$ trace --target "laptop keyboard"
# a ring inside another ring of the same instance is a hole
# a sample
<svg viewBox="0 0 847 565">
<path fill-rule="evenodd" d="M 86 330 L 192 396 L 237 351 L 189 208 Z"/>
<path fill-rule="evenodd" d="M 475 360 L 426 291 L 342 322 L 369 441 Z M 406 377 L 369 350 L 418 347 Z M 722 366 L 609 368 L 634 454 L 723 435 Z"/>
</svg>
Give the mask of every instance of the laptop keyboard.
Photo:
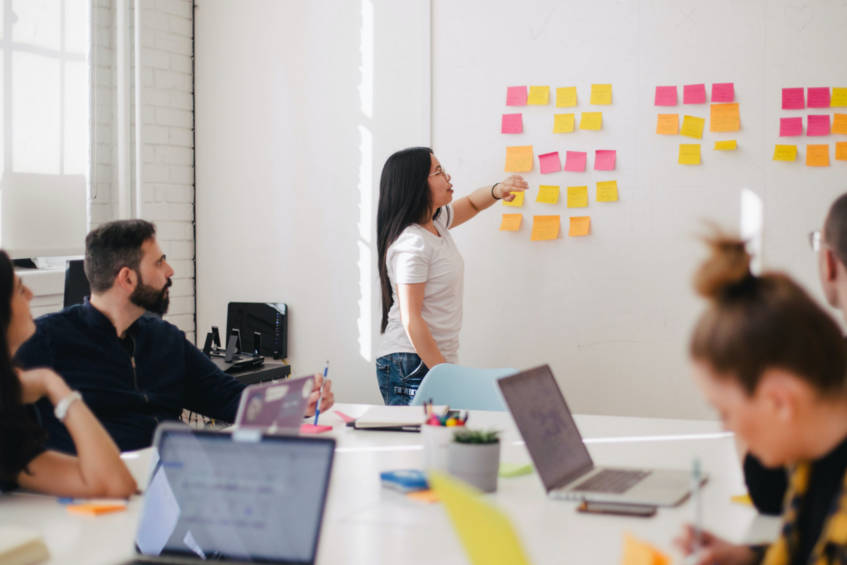
<svg viewBox="0 0 847 565">
<path fill-rule="evenodd" d="M 605 469 L 573 487 L 571 490 L 620 494 L 625 492 L 648 475 L 651 471 L 635 470 L 625 470 Z"/>
</svg>

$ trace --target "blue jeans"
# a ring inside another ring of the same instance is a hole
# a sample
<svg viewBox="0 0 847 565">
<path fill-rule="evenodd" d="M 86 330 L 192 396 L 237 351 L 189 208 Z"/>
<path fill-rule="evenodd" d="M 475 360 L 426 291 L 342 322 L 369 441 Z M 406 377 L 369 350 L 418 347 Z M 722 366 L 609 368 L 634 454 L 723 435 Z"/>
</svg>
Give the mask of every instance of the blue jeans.
<svg viewBox="0 0 847 565">
<path fill-rule="evenodd" d="M 420 384 L 428 370 L 416 353 L 399 352 L 383 356 L 376 359 L 377 378 L 381 394 L 386 405 L 408 405 L 415 395 Z"/>
</svg>

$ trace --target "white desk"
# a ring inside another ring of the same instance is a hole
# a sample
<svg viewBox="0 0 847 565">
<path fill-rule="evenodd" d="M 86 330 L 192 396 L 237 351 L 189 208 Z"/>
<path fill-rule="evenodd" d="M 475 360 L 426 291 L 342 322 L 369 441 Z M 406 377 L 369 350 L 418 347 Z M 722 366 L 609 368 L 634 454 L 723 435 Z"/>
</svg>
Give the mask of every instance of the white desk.
<svg viewBox="0 0 847 565">
<path fill-rule="evenodd" d="M 367 432 L 346 428 L 333 412 L 321 415 L 321 423 L 334 425 L 338 446 L 317 562 L 324 564 L 378 564 L 415 563 L 464 564 L 468 562 L 440 504 L 424 505 L 381 487 L 378 476 L 382 470 L 421 467 L 423 453 L 419 434 L 399 432 Z M 729 496 L 745 492 L 731 435 L 721 432 L 716 422 L 594 416 L 575 417 L 596 464 L 688 468 L 693 457 L 699 456 L 710 479 L 704 490 L 704 524 L 710 529 L 734 541 L 764 541 L 776 535 L 779 520 L 758 516 L 753 508 L 730 503 Z M 673 509 L 660 509 L 656 517 L 646 519 L 577 514 L 573 502 L 547 500 L 537 474 L 500 480 L 498 492 L 487 496 L 511 516 L 534 563 L 619 563 L 623 531 L 629 531 L 670 551 L 672 539 L 693 514 L 690 502 Z M 51 563 L 113 564 L 132 556 L 133 540 L 142 498 L 133 497 L 126 512 L 93 518 L 69 515 L 54 497 L 18 493 L 0 498 L 0 523 L 13 523 L 43 532 L 52 555 Z M 469 423 L 476 427 L 494 427 L 504 430 L 501 461 L 528 462 L 529 458 L 508 413 L 473 412 Z M 362 405 L 338 405 L 337 409 L 356 417 L 368 407 Z M 131 461 L 138 476 L 146 466 L 143 456 Z"/>
</svg>

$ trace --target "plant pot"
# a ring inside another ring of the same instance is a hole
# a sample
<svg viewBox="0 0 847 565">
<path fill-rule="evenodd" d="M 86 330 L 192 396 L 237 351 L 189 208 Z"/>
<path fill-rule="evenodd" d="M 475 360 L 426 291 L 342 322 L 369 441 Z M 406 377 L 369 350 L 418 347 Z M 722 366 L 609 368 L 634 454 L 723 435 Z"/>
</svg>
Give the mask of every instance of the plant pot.
<svg viewBox="0 0 847 565">
<path fill-rule="evenodd" d="M 493 492 L 497 491 L 497 485 L 500 455 L 500 443 L 479 444 L 459 443 L 454 441 L 448 446 L 447 469 L 449 474 L 474 486 L 483 492 Z"/>
</svg>

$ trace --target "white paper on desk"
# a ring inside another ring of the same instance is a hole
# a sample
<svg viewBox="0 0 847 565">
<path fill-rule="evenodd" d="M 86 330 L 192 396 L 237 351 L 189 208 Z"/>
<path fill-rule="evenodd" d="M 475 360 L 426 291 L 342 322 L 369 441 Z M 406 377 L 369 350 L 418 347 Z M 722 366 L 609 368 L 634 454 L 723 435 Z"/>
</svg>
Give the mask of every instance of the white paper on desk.
<svg viewBox="0 0 847 565">
<path fill-rule="evenodd" d="M 165 547 L 177 524 L 180 513 L 180 508 L 169 483 L 163 467 L 159 467 L 155 473 L 145 493 L 145 502 L 136 542 L 141 553 L 145 555 L 155 556 L 160 554 Z"/>
<path fill-rule="evenodd" d="M 356 428 L 387 428 L 411 426 L 419 426 L 424 423 L 426 418 L 423 406 L 375 406 L 369 408 L 365 413 L 356 420 Z M 441 414 L 448 408 L 442 405 L 440 406 L 433 406 L 433 411 L 437 414 Z"/>
</svg>

